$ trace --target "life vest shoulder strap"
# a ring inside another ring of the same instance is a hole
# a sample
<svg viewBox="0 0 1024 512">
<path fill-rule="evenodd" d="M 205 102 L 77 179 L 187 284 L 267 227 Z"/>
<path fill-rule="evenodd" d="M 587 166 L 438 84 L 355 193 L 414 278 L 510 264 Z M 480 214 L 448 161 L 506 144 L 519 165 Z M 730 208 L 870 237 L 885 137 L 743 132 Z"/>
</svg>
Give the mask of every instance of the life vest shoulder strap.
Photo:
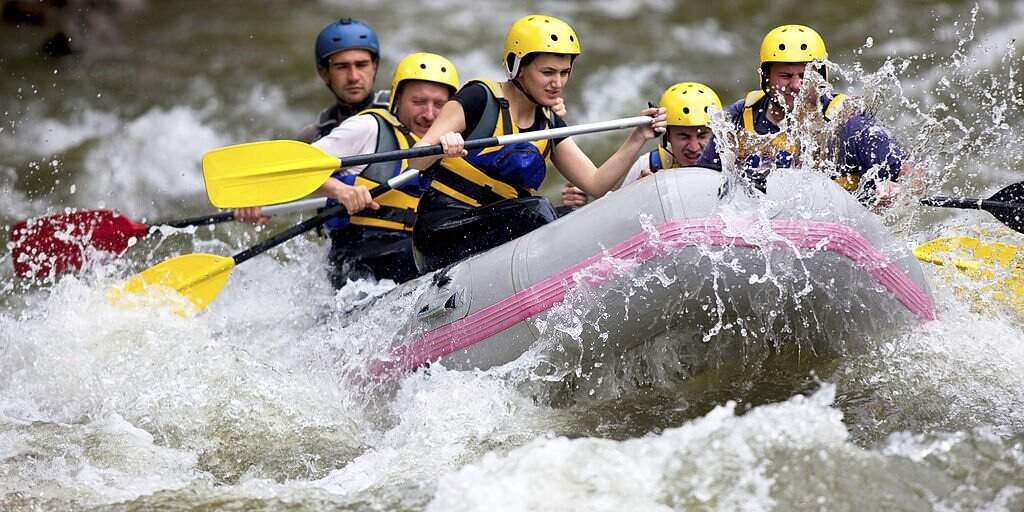
<svg viewBox="0 0 1024 512">
<path fill-rule="evenodd" d="M 360 112 L 359 116 L 364 114 L 373 116 L 378 121 L 378 143 L 377 152 L 394 149 L 407 149 L 416 143 L 419 139 L 411 130 L 403 125 L 390 111 L 380 108 L 370 108 Z M 385 149 L 381 147 L 382 140 L 387 138 L 390 133 L 395 139 L 394 144 L 384 144 L 396 147 L 389 149 Z"/>
<path fill-rule="evenodd" d="M 756 133 L 755 128 L 753 112 L 753 107 L 767 94 L 762 90 L 755 90 L 747 93 L 744 99 L 742 118 L 744 129 L 752 133 Z"/>
<path fill-rule="evenodd" d="M 485 86 L 488 91 L 496 98 L 502 98 L 504 97 L 499 83 L 493 80 L 487 79 L 474 79 L 464 84 L 467 86 L 474 83 L 479 83 Z"/>
<path fill-rule="evenodd" d="M 751 108 L 758 102 L 766 95 L 765 91 L 761 90 L 754 90 L 749 92 L 745 95 L 744 102 L 744 108 Z"/>
<path fill-rule="evenodd" d="M 390 111 L 378 108 L 370 108 L 360 112 L 360 115 L 368 115 L 374 118 L 377 124 L 377 139 L 374 152 L 384 152 L 408 149 L 418 141 L 418 137 L 396 119 Z M 370 164 L 359 174 L 362 178 L 372 181 L 374 185 L 381 184 L 399 173 L 403 172 L 408 166 L 408 160 L 403 160 L 396 162 L 381 162 Z"/>
<path fill-rule="evenodd" d="M 480 84 L 484 86 L 488 96 L 483 113 L 472 133 L 468 134 L 464 139 L 468 140 L 517 133 L 511 118 L 508 100 L 504 96 L 498 83 L 492 80 L 476 79 L 468 82 L 464 87 L 474 84 Z"/>
<path fill-rule="evenodd" d="M 647 154 L 648 158 L 649 168 L 652 173 L 658 171 L 662 168 L 661 165 L 661 160 L 657 150 L 652 150 Z"/>
<path fill-rule="evenodd" d="M 401 189 L 392 189 L 377 197 L 376 201 L 381 205 L 379 210 L 366 210 L 350 217 L 351 224 L 400 231 L 411 231 L 416 218 L 416 211 L 418 207 L 419 197 Z M 391 112 L 380 108 L 369 108 L 359 113 L 369 115 L 376 120 L 378 128 L 376 151 L 379 152 L 410 148 L 418 139 L 415 135 L 397 120 Z M 406 169 L 408 165 L 407 159 L 399 162 L 381 162 L 368 165 L 356 178 L 355 184 L 372 188 L 384 182 Z"/>
<path fill-rule="evenodd" d="M 844 101 L 848 96 L 844 94 L 840 93 L 832 97 L 824 107 L 823 114 L 826 120 L 832 120 L 835 113 L 839 111 Z"/>
<path fill-rule="evenodd" d="M 313 141 L 317 140 L 326 136 L 336 127 L 340 124 L 339 116 L 340 118 L 339 110 L 337 104 L 322 110 L 317 117 L 317 121 L 312 125 L 315 129 L 315 134 L 313 137 Z"/>
<path fill-rule="evenodd" d="M 396 119 L 392 113 L 384 108 L 376 107 L 372 107 L 360 111 L 357 115 L 369 114 L 381 118 L 389 124 L 396 127 L 402 124 Z"/>
</svg>

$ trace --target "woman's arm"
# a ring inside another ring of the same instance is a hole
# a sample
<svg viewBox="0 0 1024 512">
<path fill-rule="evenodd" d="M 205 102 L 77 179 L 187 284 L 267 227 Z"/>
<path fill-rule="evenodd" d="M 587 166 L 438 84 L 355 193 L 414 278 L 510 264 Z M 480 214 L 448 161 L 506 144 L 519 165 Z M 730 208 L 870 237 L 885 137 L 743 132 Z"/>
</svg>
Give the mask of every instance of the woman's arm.
<svg viewBox="0 0 1024 512">
<path fill-rule="evenodd" d="M 640 179 L 652 174 L 649 164 L 649 159 L 646 154 L 643 154 L 639 157 L 638 157 L 626 174 L 619 187 L 620 189 Z"/>
<path fill-rule="evenodd" d="M 566 139 L 556 146 L 552 155 L 552 161 L 561 174 L 569 181 L 592 196 L 601 197 L 619 182 L 631 165 L 645 142 L 664 133 L 666 125 L 666 117 L 664 108 L 650 108 L 642 111 L 640 115 L 647 115 L 653 117 L 650 125 L 635 128 L 616 152 L 599 167 L 595 166 L 588 156 L 579 148 L 571 138 Z"/>
<path fill-rule="evenodd" d="M 450 101 L 446 103 L 428 131 L 413 147 L 418 147 L 432 145 L 440 143 L 446 148 L 446 154 L 439 156 L 429 156 L 409 160 L 409 168 L 425 170 L 442 158 L 456 156 L 464 156 L 468 153 L 462 148 L 462 139 L 459 134 L 466 129 L 465 111 L 458 101 Z M 451 137 L 452 133 L 458 137 Z"/>
</svg>

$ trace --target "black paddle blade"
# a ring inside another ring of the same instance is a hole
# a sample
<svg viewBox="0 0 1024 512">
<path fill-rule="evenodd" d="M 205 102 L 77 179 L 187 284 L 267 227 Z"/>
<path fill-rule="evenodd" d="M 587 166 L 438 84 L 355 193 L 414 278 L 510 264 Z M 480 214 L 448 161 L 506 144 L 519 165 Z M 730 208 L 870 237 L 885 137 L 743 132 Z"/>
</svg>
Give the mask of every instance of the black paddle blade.
<svg viewBox="0 0 1024 512">
<path fill-rule="evenodd" d="M 989 212 L 999 220 L 1012 229 L 1020 233 L 1024 233 L 1024 182 L 1017 182 L 1002 189 L 989 198 L 989 201 L 983 202 L 981 209 Z M 990 202 L 997 203 L 992 205 Z"/>
<path fill-rule="evenodd" d="M 1020 208 L 1024 208 L 1024 182 L 1017 182 L 1002 189 L 989 198 L 989 200 L 1017 203 L 1022 203 L 1016 206 Z"/>
<path fill-rule="evenodd" d="M 990 213 L 1004 224 L 1017 232 L 1024 234 L 1024 205 L 1019 205 L 1007 206 L 982 204 L 982 209 Z"/>
</svg>

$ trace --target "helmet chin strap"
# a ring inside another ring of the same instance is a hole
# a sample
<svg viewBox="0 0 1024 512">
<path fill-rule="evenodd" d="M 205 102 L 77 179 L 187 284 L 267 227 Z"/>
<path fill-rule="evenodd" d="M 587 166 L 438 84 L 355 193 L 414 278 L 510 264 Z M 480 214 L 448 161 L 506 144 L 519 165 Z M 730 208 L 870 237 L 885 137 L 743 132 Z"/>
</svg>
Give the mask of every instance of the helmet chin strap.
<svg viewBox="0 0 1024 512">
<path fill-rule="evenodd" d="M 512 78 L 510 81 L 526 98 L 536 105 L 541 105 L 529 92 L 528 93 L 519 81 L 518 78 Z"/>
</svg>

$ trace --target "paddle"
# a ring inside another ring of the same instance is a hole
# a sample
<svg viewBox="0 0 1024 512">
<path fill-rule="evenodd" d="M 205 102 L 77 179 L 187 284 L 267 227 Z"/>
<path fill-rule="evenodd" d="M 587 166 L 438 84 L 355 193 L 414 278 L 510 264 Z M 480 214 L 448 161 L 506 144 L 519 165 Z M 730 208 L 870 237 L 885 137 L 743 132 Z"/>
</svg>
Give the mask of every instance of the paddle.
<svg viewBox="0 0 1024 512">
<path fill-rule="evenodd" d="M 322 185 L 336 169 L 386 161 L 402 160 L 444 154 L 440 144 L 386 152 L 345 157 L 340 160 L 310 145 L 295 141 L 277 140 L 236 145 L 211 150 L 203 156 L 203 172 L 210 203 L 221 208 L 236 208 L 274 204 L 293 200 L 310 194 Z M 627 118 L 465 141 L 465 149 L 469 150 L 544 139 L 559 138 L 647 125 L 653 119 L 647 115 Z"/>
<path fill-rule="evenodd" d="M 968 209 L 980 209 L 990 213 L 1004 224 L 1017 232 L 1024 233 L 1024 182 L 1018 182 L 1005 187 L 987 199 L 954 198 L 945 196 L 939 196 L 923 198 L 919 201 L 925 205 L 949 208 Z"/>
<path fill-rule="evenodd" d="M 970 293 L 978 296 L 985 295 L 998 302 L 1008 303 L 1019 308 L 1024 307 L 1024 269 L 1015 264 L 1019 246 L 996 242 L 983 242 L 977 238 L 962 236 L 940 238 L 926 242 L 914 248 L 913 253 L 919 260 L 939 265 L 951 265 L 975 280 L 983 283 L 980 288 L 972 289 Z"/>
<path fill-rule="evenodd" d="M 189 310 L 196 311 L 203 309 L 212 301 L 223 287 L 234 267 L 262 253 L 323 224 L 333 217 L 345 211 L 344 206 L 339 204 L 330 207 L 311 218 L 249 248 L 231 257 L 226 257 L 208 254 L 189 254 L 166 260 L 134 276 L 119 286 L 107 290 L 107 298 L 110 303 L 117 306 L 156 305 L 172 305 L 178 314 L 185 315 Z M 420 171 L 411 169 L 370 190 L 371 196 L 376 197 L 417 177 Z"/>
<path fill-rule="evenodd" d="M 31 276 L 38 277 L 80 269 L 87 248 L 114 254 L 121 254 L 157 226 L 167 226 L 175 228 L 209 225 L 234 220 L 233 212 L 224 212 L 180 220 L 156 223 L 152 225 L 136 222 L 114 211 L 102 209 L 52 214 L 44 217 L 22 221 L 14 225 L 11 234 L 11 253 L 16 275 L 23 277 Z M 327 198 L 314 198 L 263 208 L 262 215 L 270 216 L 325 207 Z"/>
<path fill-rule="evenodd" d="M 914 249 L 914 254 L 919 260 L 939 265 L 951 264 L 976 280 L 990 281 L 998 275 L 999 279 L 983 288 L 994 300 L 1019 305 L 1024 304 L 1024 275 L 1013 263 L 1018 251 L 1017 246 L 1000 243 L 985 243 L 975 238 L 962 236 L 935 239 L 924 243 Z M 987 199 L 955 198 L 944 196 L 922 198 L 920 203 L 931 206 L 965 209 L 980 209 L 988 212 L 1008 227 L 1020 233 L 1024 233 L 1024 182 L 1018 182 L 1003 188 Z"/>
<path fill-rule="evenodd" d="M 337 168 L 442 154 L 444 150 L 440 144 L 409 149 L 348 157 L 341 161 L 312 146 L 294 141 L 270 141 L 236 145 L 209 151 L 203 158 L 204 178 L 211 203 L 222 208 L 236 208 L 280 203 L 304 196 L 316 190 Z M 344 211 L 343 205 L 336 205 L 305 221 L 230 258 L 206 254 L 185 255 L 162 262 L 134 276 L 120 286 L 107 290 L 108 301 L 116 305 L 173 305 L 179 314 L 200 310 L 210 303 L 223 287 L 233 267 L 318 226 Z M 473 149 L 641 126 L 651 123 L 649 115 L 467 141 L 464 148 Z M 370 190 L 371 196 L 375 197 L 403 184 L 418 175 L 419 171 L 412 169 Z"/>
<path fill-rule="evenodd" d="M 951 264 L 963 271 L 972 271 L 995 268 L 1009 268 L 1017 252 L 1017 246 L 997 242 L 985 243 L 976 238 L 964 236 L 940 238 L 928 241 L 914 248 L 913 253 L 918 260 L 939 265 Z M 955 256 L 950 258 L 945 256 Z"/>
</svg>

